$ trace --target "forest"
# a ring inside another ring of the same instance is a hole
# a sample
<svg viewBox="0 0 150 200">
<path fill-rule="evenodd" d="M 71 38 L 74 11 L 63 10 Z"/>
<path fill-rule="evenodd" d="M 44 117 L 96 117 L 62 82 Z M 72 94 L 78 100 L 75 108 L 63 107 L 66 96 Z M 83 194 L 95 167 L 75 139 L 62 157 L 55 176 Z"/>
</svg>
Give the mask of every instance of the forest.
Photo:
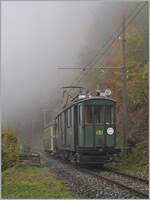
<svg viewBox="0 0 150 200">
<path fill-rule="evenodd" d="M 127 131 L 127 146 L 133 146 L 134 152 L 133 156 L 132 153 L 127 160 L 126 168 L 130 161 L 132 166 L 136 163 L 138 170 L 147 174 L 148 172 L 148 122 L 149 94 L 148 73 L 149 75 L 148 46 L 149 41 L 148 34 L 148 23 L 147 18 L 146 18 L 136 20 L 134 23 L 130 24 L 126 30 L 126 69 L 127 91 L 127 120 L 128 124 Z M 107 68 L 112 67 L 118 67 L 118 69 L 112 69 L 95 71 L 91 71 L 88 77 L 85 81 L 85 85 L 90 83 L 86 80 L 90 80 L 91 85 L 90 88 L 93 93 L 95 88 L 105 89 L 107 88 L 111 89 L 113 98 L 117 101 L 117 118 L 118 140 L 118 145 L 123 147 L 123 87 L 123 83 L 122 72 L 120 68 L 122 64 L 122 55 L 121 42 L 119 38 L 114 43 L 112 47 L 105 58 L 103 65 Z"/>
</svg>

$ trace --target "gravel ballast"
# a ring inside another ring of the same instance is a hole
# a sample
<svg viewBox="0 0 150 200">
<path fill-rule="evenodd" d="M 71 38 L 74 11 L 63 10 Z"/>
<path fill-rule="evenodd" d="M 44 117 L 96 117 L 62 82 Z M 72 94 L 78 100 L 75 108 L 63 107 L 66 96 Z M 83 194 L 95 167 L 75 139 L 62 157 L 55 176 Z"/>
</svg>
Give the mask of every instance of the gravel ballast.
<svg viewBox="0 0 150 200">
<path fill-rule="evenodd" d="M 42 155 L 42 159 L 44 163 L 45 164 L 51 169 L 49 170 L 53 170 L 57 176 L 67 184 L 69 185 L 72 190 L 76 195 L 79 198 L 95 198 L 108 199 L 113 198 L 111 199 L 120 198 L 118 199 L 125 198 L 130 198 L 132 199 L 139 198 L 138 196 L 128 191 L 129 190 L 122 189 L 115 185 L 107 182 L 108 181 L 101 180 L 94 177 L 83 172 L 81 172 L 77 169 L 70 165 L 62 162 L 51 157 L 47 157 L 44 155 Z"/>
</svg>

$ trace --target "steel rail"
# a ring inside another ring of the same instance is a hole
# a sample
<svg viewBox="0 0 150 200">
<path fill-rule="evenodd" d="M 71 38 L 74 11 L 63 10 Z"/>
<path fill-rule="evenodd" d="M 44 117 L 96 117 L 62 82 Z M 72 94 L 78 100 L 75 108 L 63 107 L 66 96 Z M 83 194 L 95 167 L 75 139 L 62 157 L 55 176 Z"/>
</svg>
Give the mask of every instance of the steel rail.
<svg viewBox="0 0 150 200">
<path fill-rule="evenodd" d="M 149 198 L 149 194 L 143 192 L 135 189 L 135 188 L 130 187 L 126 185 L 115 180 L 113 180 L 109 178 L 99 174 L 88 169 L 84 168 L 79 165 L 75 166 L 73 163 L 66 161 L 62 160 L 60 161 L 60 159 L 59 159 L 54 156 L 53 157 L 52 155 L 53 159 L 58 160 L 61 162 L 72 167 L 80 172 L 82 172 L 93 176 L 98 179 L 102 179 L 108 182 L 118 186 L 119 187 L 123 189 L 129 190 L 130 192 L 134 193 L 139 196 L 143 198 Z"/>
<path fill-rule="evenodd" d="M 111 179 L 102 175 L 96 173 L 90 170 L 84 168 L 80 169 L 82 168 L 78 169 L 80 168 L 77 169 L 83 172 L 83 173 L 87 173 L 95 177 L 96 178 L 105 180 L 114 184 L 120 187 L 121 188 L 126 189 L 132 192 L 133 192 L 141 197 L 148 198 L 149 198 L 149 195 L 141 191 L 135 189 L 124 184 Z"/>
<path fill-rule="evenodd" d="M 126 173 L 121 171 L 117 171 L 117 169 L 113 168 L 104 167 L 103 169 L 107 171 L 109 171 L 119 175 L 123 175 L 123 176 L 131 178 L 135 180 L 140 181 L 144 183 L 149 184 L 149 180 L 147 179 L 142 178 L 137 176 Z"/>
</svg>

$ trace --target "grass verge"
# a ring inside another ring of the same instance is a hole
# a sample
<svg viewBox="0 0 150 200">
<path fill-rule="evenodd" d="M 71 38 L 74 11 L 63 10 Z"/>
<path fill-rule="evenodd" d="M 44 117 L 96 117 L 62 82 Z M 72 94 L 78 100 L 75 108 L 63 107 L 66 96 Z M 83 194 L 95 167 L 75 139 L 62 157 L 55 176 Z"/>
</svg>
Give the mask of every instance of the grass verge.
<svg viewBox="0 0 150 200">
<path fill-rule="evenodd" d="M 2 198 L 16 198 L 14 199 L 28 198 L 37 199 L 35 198 L 41 199 L 46 198 L 50 199 L 51 198 L 74 198 L 74 195 L 64 182 L 63 182 L 56 178 L 52 172 L 50 172 L 48 168 L 44 167 L 27 166 L 24 166 L 20 167 L 14 167 L 7 170 L 2 173 Z"/>
</svg>

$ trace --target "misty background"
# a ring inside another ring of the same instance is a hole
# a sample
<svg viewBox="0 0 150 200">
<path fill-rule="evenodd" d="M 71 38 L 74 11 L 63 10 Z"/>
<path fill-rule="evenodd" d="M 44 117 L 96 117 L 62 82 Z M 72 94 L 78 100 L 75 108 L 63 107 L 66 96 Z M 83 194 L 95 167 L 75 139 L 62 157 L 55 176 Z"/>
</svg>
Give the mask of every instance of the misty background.
<svg viewBox="0 0 150 200">
<path fill-rule="evenodd" d="M 31 144 L 37 140 L 38 142 L 43 131 L 43 109 L 48 109 L 52 119 L 59 109 L 62 97 L 60 88 L 69 85 L 76 80 L 79 75 L 84 72 L 77 70 L 58 70 L 57 67 L 84 66 L 91 62 L 111 35 L 115 32 L 117 28 L 122 22 L 122 17 L 123 13 L 127 16 L 142 2 L 124 2 L 84 1 L 52 1 L 38 2 L 30 1 L 25 2 L 13 1 L 3 1 L 1 4 L 1 30 L 2 44 L 1 48 L 2 58 L 2 66 L 1 70 L 2 74 L 1 80 L 2 90 L 2 128 L 19 128 L 24 142 Z M 77 81 L 74 85 L 78 85 Z"/>
</svg>

